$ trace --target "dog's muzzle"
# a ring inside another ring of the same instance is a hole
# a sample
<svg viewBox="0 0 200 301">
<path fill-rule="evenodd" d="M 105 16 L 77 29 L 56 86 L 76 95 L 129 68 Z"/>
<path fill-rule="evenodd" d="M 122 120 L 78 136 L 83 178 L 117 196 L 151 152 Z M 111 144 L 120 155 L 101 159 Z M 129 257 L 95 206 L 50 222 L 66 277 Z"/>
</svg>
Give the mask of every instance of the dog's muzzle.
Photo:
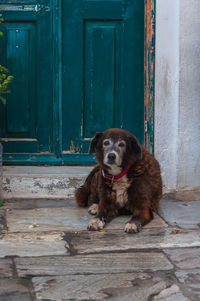
<svg viewBox="0 0 200 301">
<path fill-rule="evenodd" d="M 110 164 L 115 164 L 116 158 L 116 154 L 112 152 L 108 154 L 107 159 L 107 163 Z"/>
</svg>

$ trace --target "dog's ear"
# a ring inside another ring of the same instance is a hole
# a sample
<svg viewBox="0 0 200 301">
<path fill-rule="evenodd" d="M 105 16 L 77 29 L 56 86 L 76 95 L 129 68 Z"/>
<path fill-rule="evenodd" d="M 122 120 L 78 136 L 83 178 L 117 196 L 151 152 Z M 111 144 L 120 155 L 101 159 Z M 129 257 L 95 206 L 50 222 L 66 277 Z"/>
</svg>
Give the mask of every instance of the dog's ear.
<svg viewBox="0 0 200 301">
<path fill-rule="evenodd" d="M 90 144 L 89 150 L 89 154 L 90 154 L 94 153 L 98 142 L 103 133 L 101 132 L 97 132 L 95 136 L 92 140 Z"/>
<path fill-rule="evenodd" d="M 136 155 L 139 160 L 142 160 L 142 150 L 140 144 L 137 139 L 133 136 L 132 138 L 131 136 L 131 144 L 132 150 Z"/>
</svg>

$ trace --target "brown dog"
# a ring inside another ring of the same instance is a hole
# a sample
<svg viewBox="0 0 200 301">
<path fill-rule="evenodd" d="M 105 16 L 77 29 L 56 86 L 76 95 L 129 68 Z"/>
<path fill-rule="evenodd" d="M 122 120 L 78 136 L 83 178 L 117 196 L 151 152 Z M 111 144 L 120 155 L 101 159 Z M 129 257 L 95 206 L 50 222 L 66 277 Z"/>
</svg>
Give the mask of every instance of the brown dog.
<svg viewBox="0 0 200 301">
<path fill-rule="evenodd" d="M 88 230 L 100 230 L 115 217 L 120 214 L 133 214 L 130 220 L 125 226 L 125 232 L 130 233 L 135 233 L 140 231 L 144 225 L 150 222 L 153 218 L 153 211 L 157 211 L 158 206 L 162 195 L 162 182 L 159 164 L 156 160 L 144 147 L 140 145 L 137 139 L 130 133 L 121 129 L 110 129 L 104 132 L 97 133 L 91 142 L 89 152 L 91 154 L 96 150 L 96 156 L 98 163 L 90 173 L 83 186 L 76 190 L 75 195 L 76 202 L 80 206 L 89 206 L 88 213 L 96 215 L 89 223 Z"/>
</svg>

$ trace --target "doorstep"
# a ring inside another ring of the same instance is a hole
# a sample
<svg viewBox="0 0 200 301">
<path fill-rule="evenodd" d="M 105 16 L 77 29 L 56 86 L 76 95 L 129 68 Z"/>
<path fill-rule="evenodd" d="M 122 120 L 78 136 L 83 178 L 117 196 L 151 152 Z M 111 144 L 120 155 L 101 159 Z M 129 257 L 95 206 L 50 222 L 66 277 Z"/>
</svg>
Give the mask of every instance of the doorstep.
<svg viewBox="0 0 200 301">
<path fill-rule="evenodd" d="M 23 199 L 34 198 L 73 198 L 74 194 L 74 190 L 81 185 L 82 185 L 89 172 L 91 171 L 92 167 L 78 166 L 35 166 L 3 166 L 3 199 L 19 198 Z"/>
</svg>

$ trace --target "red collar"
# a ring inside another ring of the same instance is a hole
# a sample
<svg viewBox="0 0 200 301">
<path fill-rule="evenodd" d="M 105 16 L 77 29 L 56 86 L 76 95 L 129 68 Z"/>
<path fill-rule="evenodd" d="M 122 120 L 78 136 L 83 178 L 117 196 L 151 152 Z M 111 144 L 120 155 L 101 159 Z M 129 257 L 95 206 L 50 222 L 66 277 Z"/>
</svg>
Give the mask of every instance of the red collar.
<svg viewBox="0 0 200 301">
<path fill-rule="evenodd" d="M 116 181 L 117 183 L 117 180 L 121 178 L 127 173 L 130 168 L 130 166 L 128 166 L 123 172 L 118 175 L 114 176 L 112 176 L 106 175 L 103 169 L 102 170 L 103 177 L 112 181 L 112 182 Z"/>
</svg>

